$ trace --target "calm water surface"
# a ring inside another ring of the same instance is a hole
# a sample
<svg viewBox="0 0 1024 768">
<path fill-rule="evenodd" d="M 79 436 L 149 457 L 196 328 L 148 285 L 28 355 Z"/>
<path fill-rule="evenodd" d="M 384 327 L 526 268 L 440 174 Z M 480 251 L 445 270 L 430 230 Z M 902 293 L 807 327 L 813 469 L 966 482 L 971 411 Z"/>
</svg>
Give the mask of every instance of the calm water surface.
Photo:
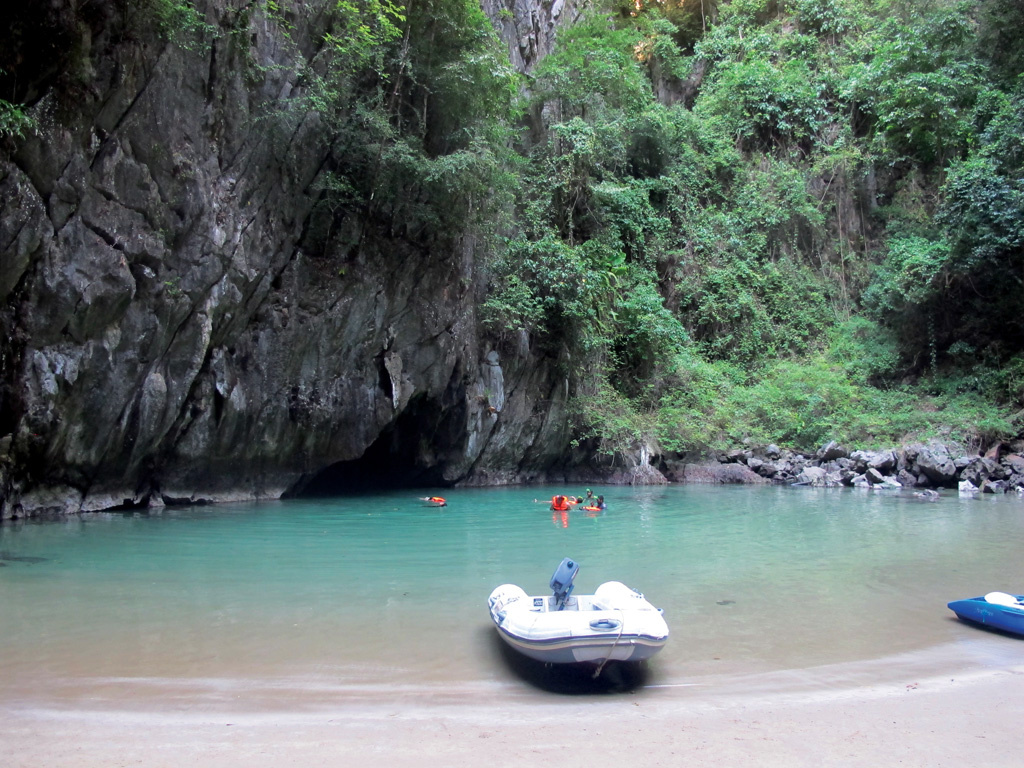
<svg viewBox="0 0 1024 768">
<path fill-rule="evenodd" d="M 936 502 L 921 501 L 908 492 L 885 493 L 840 489 L 673 486 L 661 488 L 603 488 L 610 510 L 595 517 L 581 511 L 553 514 L 542 500 L 563 489 L 529 487 L 451 490 L 444 510 L 426 507 L 412 490 L 327 499 L 172 509 L 153 515 L 101 515 L 59 523 L 17 523 L 0 526 L 0 696 L 16 697 L 83 686 L 93 698 L 120 681 L 198 681 L 214 688 L 255 680 L 268 687 L 299 679 L 307 686 L 354 691 L 441 683 L 485 686 L 514 679 L 486 610 L 486 597 L 498 583 L 515 582 L 532 594 L 547 593 L 550 574 L 565 555 L 582 563 L 575 590 L 583 594 L 612 578 L 636 587 L 665 612 L 672 636 L 648 672 L 657 684 L 681 684 L 714 674 L 750 674 L 876 658 L 954 642 L 979 631 L 958 623 L 945 602 L 994 590 L 1024 593 L 1024 503 L 1015 495 L 966 498 L 949 492 Z"/>
</svg>

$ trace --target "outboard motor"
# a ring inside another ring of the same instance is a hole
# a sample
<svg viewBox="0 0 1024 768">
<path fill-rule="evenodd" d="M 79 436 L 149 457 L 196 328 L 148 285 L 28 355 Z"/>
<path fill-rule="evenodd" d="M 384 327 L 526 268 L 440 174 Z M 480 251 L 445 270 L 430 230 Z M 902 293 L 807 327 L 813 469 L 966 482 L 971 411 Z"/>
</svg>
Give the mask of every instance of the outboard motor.
<svg viewBox="0 0 1024 768">
<path fill-rule="evenodd" d="M 564 609 L 566 601 L 573 588 L 573 582 L 579 569 L 579 564 L 569 558 L 564 558 L 554 573 L 551 579 L 550 584 L 555 600 L 556 610 L 560 610 Z"/>
</svg>

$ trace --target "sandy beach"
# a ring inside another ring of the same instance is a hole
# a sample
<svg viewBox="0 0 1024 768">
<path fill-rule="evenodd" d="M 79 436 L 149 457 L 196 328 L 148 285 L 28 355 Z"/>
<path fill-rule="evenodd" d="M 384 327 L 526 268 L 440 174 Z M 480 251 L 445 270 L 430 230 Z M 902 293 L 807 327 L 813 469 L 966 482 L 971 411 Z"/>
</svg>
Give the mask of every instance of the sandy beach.
<svg viewBox="0 0 1024 768">
<path fill-rule="evenodd" d="M 969 641 L 885 659 L 749 676 L 715 676 L 669 681 L 651 675 L 633 687 L 551 692 L 515 675 L 496 684 L 421 685 L 355 690 L 288 680 L 81 680 L 46 692 L 4 691 L 0 704 L 0 751 L 6 768 L 147 766 L 154 767 L 251 768 L 293 766 L 594 766 L 621 763 L 632 766 L 928 766 L 1020 766 L 1020 728 L 1024 718 L 1024 640 L 981 631 Z"/>
</svg>

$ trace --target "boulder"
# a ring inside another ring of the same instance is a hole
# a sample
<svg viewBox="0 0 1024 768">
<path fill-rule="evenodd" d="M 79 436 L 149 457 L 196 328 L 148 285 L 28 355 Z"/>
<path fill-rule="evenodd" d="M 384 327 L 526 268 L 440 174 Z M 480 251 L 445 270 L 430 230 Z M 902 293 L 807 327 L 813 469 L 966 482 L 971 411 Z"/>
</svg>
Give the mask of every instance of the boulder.
<svg viewBox="0 0 1024 768">
<path fill-rule="evenodd" d="M 873 485 L 880 485 L 884 483 L 886 478 L 877 468 L 869 467 L 864 474 L 865 478 Z"/>
<path fill-rule="evenodd" d="M 895 478 L 900 485 L 904 487 L 915 487 L 918 483 L 918 478 L 906 469 L 900 469 L 895 476 Z"/>
<path fill-rule="evenodd" d="M 802 469 L 795 479 L 792 485 L 806 485 L 816 487 L 835 487 L 843 484 L 838 473 L 830 473 L 821 467 L 809 466 Z"/>
<path fill-rule="evenodd" d="M 979 492 L 979 488 L 970 481 L 968 480 L 963 480 L 958 483 L 958 491 L 962 494 L 973 494 Z"/>
<path fill-rule="evenodd" d="M 984 481 L 981 486 L 981 491 L 985 493 L 998 494 L 1004 493 L 1010 488 L 1005 480 L 995 480 L 989 479 Z"/>
<path fill-rule="evenodd" d="M 819 449 L 816 455 L 817 460 L 823 463 L 833 461 L 842 458 L 848 458 L 849 452 L 836 441 L 830 441 Z"/>
<path fill-rule="evenodd" d="M 762 484 L 768 481 L 747 467 L 740 464 L 722 464 L 710 463 L 686 464 L 683 471 L 681 482 L 699 484 Z"/>
<path fill-rule="evenodd" d="M 898 463 L 896 454 L 891 450 L 884 450 L 871 453 L 868 460 L 868 467 L 879 471 L 884 474 L 891 472 L 896 468 Z"/>
<path fill-rule="evenodd" d="M 1000 476 L 1003 474 L 997 462 L 992 459 L 983 457 L 973 457 L 960 471 L 959 475 L 960 479 L 969 481 L 977 487 L 982 487 L 983 483 L 994 475 L 999 471 Z"/>
<path fill-rule="evenodd" d="M 872 451 L 857 450 L 850 454 L 849 457 L 854 463 L 855 468 L 860 472 L 864 472 L 869 468 L 874 468 L 884 473 L 887 473 L 895 469 L 897 465 L 897 459 L 896 455 L 892 450 Z"/>
<path fill-rule="evenodd" d="M 1017 454 L 1008 454 L 1003 456 L 1000 462 L 1008 471 L 1011 474 L 1020 474 L 1024 475 L 1024 456 Z"/>
<path fill-rule="evenodd" d="M 936 445 L 932 446 L 922 446 L 917 452 L 914 466 L 917 474 L 925 476 L 934 485 L 949 487 L 954 487 L 957 475 L 956 468 L 945 446 Z"/>
</svg>

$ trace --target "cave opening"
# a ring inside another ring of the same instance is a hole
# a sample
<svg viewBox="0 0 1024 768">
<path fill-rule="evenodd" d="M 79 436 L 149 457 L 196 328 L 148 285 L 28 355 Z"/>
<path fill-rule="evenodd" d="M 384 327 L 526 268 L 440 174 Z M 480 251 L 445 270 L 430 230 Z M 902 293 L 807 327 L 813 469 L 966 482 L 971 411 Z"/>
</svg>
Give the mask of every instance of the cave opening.
<svg viewBox="0 0 1024 768">
<path fill-rule="evenodd" d="M 437 414 L 440 410 L 425 405 L 410 409 L 380 435 L 358 459 L 336 463 L 322 470 L 297 493 L 297 497 L 321 497 L 399 488 L 433 488 L 450 486 L 452 482 L 444 480 L 443 465 L 432 457 L 444 454 L 445 446 L 437 443 L 445 432 L 439 428 Z"/>
</svg>

